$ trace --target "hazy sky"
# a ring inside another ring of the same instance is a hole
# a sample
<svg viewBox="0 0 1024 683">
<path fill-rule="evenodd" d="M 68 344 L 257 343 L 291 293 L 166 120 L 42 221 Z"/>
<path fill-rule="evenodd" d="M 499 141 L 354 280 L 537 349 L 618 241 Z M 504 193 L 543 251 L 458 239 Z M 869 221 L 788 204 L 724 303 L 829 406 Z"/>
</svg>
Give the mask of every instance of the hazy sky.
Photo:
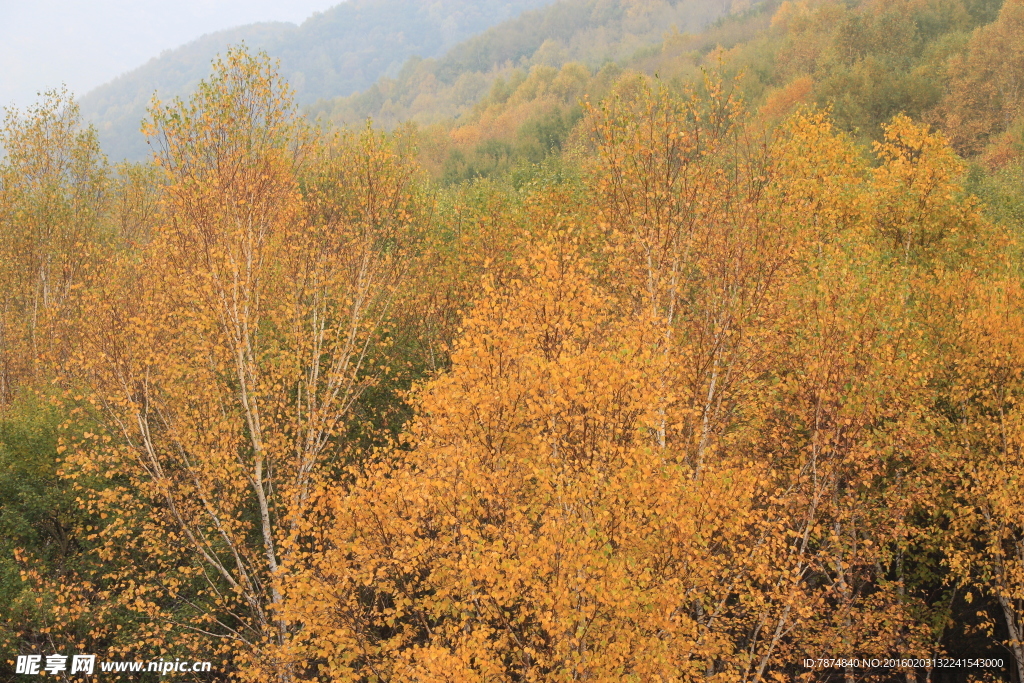
<svg viewBox="0 0 1024 683">
<path fill-rule="evenodd" d="M 64 82 L 76 97 L 145 62 L 149 59 L 209 32 L 259 21 L 284 21 L 299 23 L 315 12 L 337 5 L 342 0 L 0 0 L 0 106 L 16 105 L 21 109 L 36 99 L 36 92 L 58 87 Z"/>
</svg>

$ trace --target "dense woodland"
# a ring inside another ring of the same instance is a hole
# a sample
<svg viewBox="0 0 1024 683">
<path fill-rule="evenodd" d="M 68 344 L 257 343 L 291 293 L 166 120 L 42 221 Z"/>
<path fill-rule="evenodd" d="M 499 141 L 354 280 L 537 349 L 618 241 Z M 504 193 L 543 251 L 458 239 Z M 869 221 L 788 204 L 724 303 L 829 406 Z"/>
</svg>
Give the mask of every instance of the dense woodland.
<svg viewBox="0 0 1024 683">
<path fill-rule="evenodd" d="M 210 659 L 213 673 L 177 675 L 180 680 L 407 682 L 730 681 L 1022 681 L 1024 665 L 1024 0 L 790 0 L 777 6 L 742 6 L 698 36 L 672 32 L 614 62 L 510 65 L 488 71 L 486 94 L 460 117 L 415 121 L 429 79 L 409 76 L 330 107 L 371 107 L 384 88 L 402 89 L 402 113 L 388 126 L 333 127 L 327 104 L 315 119 L 302 115 L 271 58 L 238 48 L 225 53 L 190 99 L 152 104 L 145 128 L 154 155 L 147 163 L 110 164 L 68 95 L 56 91 L 28 110 L 8 112 L 0 136 L 0 667 L 10 681 L 16 654 L 95 653 L 108 660 Z M 1001 659 L 1002 665 L 805 668 L 805 658 L 943 659 Z M 462 76 L 441 77 L 442 60 L 427 63 L 439 108 Z M 637 22 L 668 3 L 622 2 Z M 101 674 L 100 679 L 158 681 L 155 674 Z"/>
</svg>

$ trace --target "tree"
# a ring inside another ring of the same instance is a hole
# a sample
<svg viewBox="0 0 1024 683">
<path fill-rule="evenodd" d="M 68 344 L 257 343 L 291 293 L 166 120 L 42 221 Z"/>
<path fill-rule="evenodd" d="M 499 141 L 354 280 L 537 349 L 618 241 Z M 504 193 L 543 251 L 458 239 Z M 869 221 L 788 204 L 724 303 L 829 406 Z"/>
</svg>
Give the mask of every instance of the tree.
<svg viewBox="0 0 1024 683">
<path fill-rule="evenodd" d="M 293 628 L 280 614 L 282 567 L 300 540 L 295 536 L 319 481 L 348 457 L 345 438 L 355 403 L 386 369 L 379 356 L 389 305 L 405 270 L 411 244 L 411 165 L 374 132 L 328 142 L 316 141 L 295 116 L 287 93 L 267 59 L 233 49 L 219 62 L 188 103 L 154 104 L 149 130 L 166 187 L 146 245 L 112 264 L 85 311 L 90 323 L 72 368 L 75 377 L 89 386 L 89 398 L 105 428 L 68 445 L 71 476 L 117 477 L 115 487 L 92 495 L 90 506 L 116 519 L 101 530 L 105 553 L 130 552 L 144 559 L 151 570 L 142 579 L 123 572 L 121 602 L 152 617 L 148 643 L 157 648 L 203 633 L 208 647 L 232 657 L 252 675 L 291 681 L 297 672 L 277 658 Z"/>
<path fill-rule="evenodd" d="M 712 464 L 697 479 L 679 451 L 659 451 L 654 437 L 660 358 L 650 350 L 663 332 L 615 313 L 614 300 L 594 284 L 572 238 L 537 248 L 523 282 L 507 293 L 492 292 L 467 319 L 451 372 L 424 386 L 419 396 L 420 415 L 411 431 L 413 449 L 365 470 L 351 488 L 332 489 L 323 499 L 329 523 L 310 528 L 318 540 L 310 574 L 292 573 L 287 593 L 290 617 L 307 625 L 299 640 L 307 657 L 320 657 L 320 680 L 411 679 L 572 680 L 579 677 L 651 679 L 706 671 L 710 662 L 733 653 L 715 624 L 737 575 L 750 567 L 750 496 L 764 470 Z"/>
<path fill-rule="evenodd" d="M 979 153 L 994 136 L 1009 129 L 1024 113 L 1024 49 L 1019 38 L 1024 30 L 1024 4 L 1018 0 L 1006 0 L 995 22 L 977 29 L 968 44 L 966 54 L 952 58 L 947 68 L 950 80 L 945 96 L 937 109 L 938 117 L 956 149 L 963 154 L 972 155 Z"/>
<path fill-rule="evenodd" d="M 946 514 L 950 528 L 948 561 L 954 577 L 971 592 L 977 589 L 979 597 L 989 594 L 995 597 L 1009 637 L 1005 645 L 1013 655 L 1019 681 L 1024 673 L 1024 529 L 1021 525 L 1021 446 L 1022 442 L 1021 395 L 1024 370 L 1021 366 L 1022 293 L 1018 278 L 1012 271 L 1004 276 L 976 282 L 971 289 L 951 297 L 958 313 L 957 352 L 949 377 L 952 417 L 950 447 L 945 464 L 952 495 Z"/>
<path fill-rule="evenodd" d="M 6 154 L 0 167 L 0 407 L 9 404 L 25 383 L 45 378 L 38 360 L 44 355 L 56 353 L 58 363 L 64 350 L 60 348 L 58 330 L 62 321 L 75 316 L 73 290 L 87 281 L 105 234 L 104 218 L 108 209 L 109 183 L 107 161 L 100 150 L 94 129 L 82 129 L 78 107 L 65 91 L 46 92 L 43 101 L 24 113 L 8 109 L 0 136 L 0 146 Z"/>
</svg>

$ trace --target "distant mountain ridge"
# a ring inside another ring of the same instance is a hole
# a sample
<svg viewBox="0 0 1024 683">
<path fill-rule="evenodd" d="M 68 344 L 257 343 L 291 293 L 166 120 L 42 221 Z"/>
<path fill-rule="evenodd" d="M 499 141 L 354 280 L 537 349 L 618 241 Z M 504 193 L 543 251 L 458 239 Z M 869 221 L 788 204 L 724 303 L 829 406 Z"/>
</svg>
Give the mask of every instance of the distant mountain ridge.
<svg viewBox="0 0 1024 683">
<path fill-rule="evenodd" d="M 368 88 L 382 76 L 396 74 L 409 57 L 435 57 L 464 40 L 525 11 L 551 4 L 552 0 L 350 0 L 322 13 L 316 14 L 298 26 L 288 23 L 258 23 L 209 34 L 176 49 L 167 51 L 142 66 L 84 95 L 80 102 L 84 118 L 97 126 L 105 150 L 112 159 L 144 159 L 148 148 L 138 126 L 155 91 L 163 99 L 187 94 L 209 71 L 211 60 L 229 46 L 243 42 L 253 49 L 262 49 L 281 61 L 281 74 L 289 80 L 300 104 L 343 96 Z"/>
</svg>

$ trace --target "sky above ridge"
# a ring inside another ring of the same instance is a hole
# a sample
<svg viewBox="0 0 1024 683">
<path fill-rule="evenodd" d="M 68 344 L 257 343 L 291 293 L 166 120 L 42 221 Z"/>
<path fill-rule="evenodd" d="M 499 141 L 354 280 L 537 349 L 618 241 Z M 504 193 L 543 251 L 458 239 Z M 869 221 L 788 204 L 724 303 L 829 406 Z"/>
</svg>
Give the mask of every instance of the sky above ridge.
<svg viewBox="0 0 1024 683">
<path fill-rule="evenodd" d="M 160 54 L 211 32 L 260 21 L 284 21 L 298 24 L 314 13 L 339 4 L 339 0 L 0 0 L 0 107 L 16 106 L 22 109 L 36 100 L 36 92 L 59 88 L 63 83 L 77 97 Z"/>
</svg>

